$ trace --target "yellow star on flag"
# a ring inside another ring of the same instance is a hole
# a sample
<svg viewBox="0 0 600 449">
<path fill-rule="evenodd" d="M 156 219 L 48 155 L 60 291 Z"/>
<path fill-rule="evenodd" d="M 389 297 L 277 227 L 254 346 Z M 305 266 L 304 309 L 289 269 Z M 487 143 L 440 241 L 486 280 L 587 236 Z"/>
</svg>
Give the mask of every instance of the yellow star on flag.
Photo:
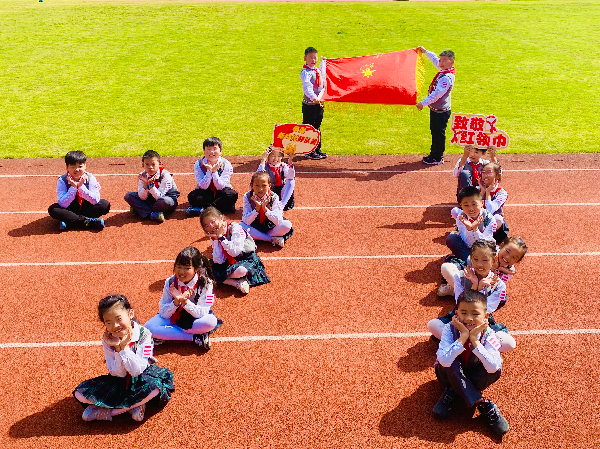
<svg viewBox="0 0 600 449">
<path fill-rule="evenodd" d="M 372 76 L 376 70 L 374 70 L 372 69 L 374 64 L 372 63 L 361 67 L 361 69 L 360 69 L 363 74 L 363 77 L 367 77 L 368 78 Z"/>
</svg>

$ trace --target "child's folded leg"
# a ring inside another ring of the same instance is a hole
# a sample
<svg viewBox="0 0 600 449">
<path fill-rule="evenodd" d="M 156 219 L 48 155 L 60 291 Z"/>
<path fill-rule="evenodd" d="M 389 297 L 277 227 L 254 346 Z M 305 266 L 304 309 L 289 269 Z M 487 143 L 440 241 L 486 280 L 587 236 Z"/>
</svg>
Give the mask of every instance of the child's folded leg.
<svg viewBox="0 0 600 449">
<path fill-rule="evenodd" d="M 177 200 L 171 197 L 166 196 L 159 199 L 150 207 L 153 212 L 162 212 L 166 214 L 173 212 L 177 206 Z"/>
<path fill-rule="evenodd" d="M 474 407 L 483 397 L 481 392 L 490 385 L 500 378 L 501 372 L 500 370 L 493 373 L 488 373 L 482 365 L 478 364 L 473 366 L 466 372 L 458 356 L 454 361 L 450 367 L 443 367 L 440 363 L 436 363 L 435 368 L 435 372 L 439 382 L 446 388 L 450 388 L 463 398 L 468 407 Z"/>
<path fill-rule="evenodd" d="M 501 345 L 499 352 L 508 352 L 514 350 L 516 346 L 516 342 L 514 338 L 509 334 L 503 331 L 496 331 L 495 334 L 497 339 Z"/>
<path fill-rule="evenodd" d="M 143 218 L 149 217 L 152 211 L 152 209 L 145 201 L 140 198 L 137 192 L 129 192 L 125 195 L 124 199 L 134 210 L 136 214 Z"/>
<path fill-rule="evenodd" d="M 462 170 L 459 174 L 458 180 L 458 184 L 457 193 L 463 188 L 472 185 L 472 175 L 470 171 L 466 170 Z"/>
<path fill-rule="evenodd" d="M 440 339 L 444 329 L 445 325 L 446 324 L 439 319 L 440 318 L 436 318 L 431 320 L 427 323 L 427 327 L 429 331 L 435 337 L 439 340 Z"/>
<path fill-rule="evenodd" d="M 464 242 L 459 234 L 450 233 L 446 239 L 446 244 L 453 254 L 461 260 L 466 262 L 470 254 L 470 249 Z"/>
<path fill-rule="evenodd" d="M 200 318 L 196 319 L 193 323 L 192 328 L 184 330 L 187 334 L 202 334 L 207 333 L 214 329 L 217 325 L 217 318 L 214 314 L 210 313 Z"/>
<path fill-rule="evenodd" d="M 153 337 L 162 340 L 193 341 L 193 335 L 187 333 L 182 329 L 177 326 L 172 324 L 169 319 L 164 318 L 159 315 L 154 315 L 144 326 L 151 332 Z"/>
<path fill-rule="evenodd" d="M 276 236 L 278 237 L 283 236 L 289 232 L 292 227 L 292 223 L 288 220 L 283 219 L 280 224 L 276 226 L 268 232 L 269 237 L 273 237 Z"/>
<path fill-rule="evenodd" d="M 270 242 L 271 240 L 271 235 L 265 233 L 260 231 L 253 227 L 242 222 L 240 224 L 243 229 L 250 234 L 250 235 L 254 240 L 258 240 Z"/>
<path fill-rule="evenodd" d="M 49 207 L 48 212 L 52 218 L 67 224 L 69 228 L 83 228 L 85 225 L 86 216 L 75 212 L 70 209 L 61 207 L 57 202 Z"/>
<path fill-rule="evenodd" d="M 460 268 L 455 264 L 450 262 L 446 262 L 441 265 L 441 273 L 443 277 L 452 288 L 454 288 L 454 275 L 458 273 Z"/>
<path fill-rule="evenodd" d="M 233 211 L 238 198 L 238 192 L 229 187 L 225 187 L 221 190 L 217 191 L 216 197 L 212 205 L 222 212 L 225 213 L 229 213 Z"/>
<path fill-rule="evenodd" d="M 296 180 L 292 179 L 291 180 L 287 180 L 282 190 L 281 201 L 283 208 L 285 209 L 294 191 L 295 185 L 295 181 Z"/>
</svg>

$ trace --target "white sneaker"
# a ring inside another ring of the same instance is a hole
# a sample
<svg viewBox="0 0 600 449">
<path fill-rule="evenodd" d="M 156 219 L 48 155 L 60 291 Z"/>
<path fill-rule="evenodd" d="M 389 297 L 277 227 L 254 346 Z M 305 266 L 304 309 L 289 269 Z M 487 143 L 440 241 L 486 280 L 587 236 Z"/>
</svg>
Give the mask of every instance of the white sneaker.
<svg viewBox="0 0 600 449">
<path fill-rule="evenodd" d="M 81 418 L 85 421 L 103 420 L 112 421 L 112 410 L 107 408 L 98 407 L 94 405 L 89 405 L 84 411 Z"/>
<path fill-rule="evenodd" d="M 233 286 L 242 292 L 242 293 L 247 294 L 249 293 L 249 285 L 246 279 L 245 278 L 242 278 L 238 279 L 233 279 Z"/>
<path fill-rule="evenodd" d="M 285 240 L 283 237 L 279 236 L 273 236 L 275 237 L 271 237 L 271 242 L 273 245 L 274 246 L 278 246 L 283 248 L 285 245 Z"/>
<path fill-rule="evenodd" d="M 441 284 L 438 289 L 437 294 L 437 296 L 441 297 L 446 296 L 453 296 L 454 292 L 453 287 L 448 284 Z"/>
<path fill-rule="evenodd" d="M 139 422 L 143 421 L 144 417 L 145 409 L 145 404 L 140 405 L 134 408 L 129 411 L 131 414 L 133 420 Z"/>
</svg>

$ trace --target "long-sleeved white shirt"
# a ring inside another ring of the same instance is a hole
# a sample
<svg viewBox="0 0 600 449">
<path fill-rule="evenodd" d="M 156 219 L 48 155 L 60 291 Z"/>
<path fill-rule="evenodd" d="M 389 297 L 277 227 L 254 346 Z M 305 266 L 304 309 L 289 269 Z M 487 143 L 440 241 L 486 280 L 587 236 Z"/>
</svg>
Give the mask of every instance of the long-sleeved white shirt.
<svg viewBox="0 0 600 449">
<path fill-rule="evenodd" d="M 293 165 L 289 165 L 286 163 L 282 162 L 274 168 L 283 172 L 282 180 L 282 184 L 285 185 L 286 181 L 291 180 L 295 178 L 295 169 Z M 257 171 L 266 171 L 271 176 L 273 172 L 269 166 L 266 162 L 259 164 Z M 273 186 L 274 184 L 272 179 Z"/>
<path fill-rule="evenodd" d="M 469 249 L 470 249 L 474 242 L 480 239 L 494 241 L 493 235 L 497 227 L 497 222 L 493 216 L 483 208 L 482 208 L 479 215 L 484 215 L 484 220 L 476 229 L 469 231 L 463 223 L 458 218 L 461 214 L 468 219 L 471 223 L 475 221 L 462 212 L 460 208 L 456 207 L 451 210 L 451 215 L 455 220 L 458 231 L 462 239 Z"/>
<path fill-rule="evenodd" d="M 194 173 L 198 188 L 206 190 L 208 189 L 212 180 L 217 190 L 221 190 L 226 187 L 231 188 L 230 178 L 233 173 L 233 168 L 230 162 L 224 158 L 220 156 L 219 160 L 222 164 L 220 168 L 215 172 L 210 171 L 205 169 L 206 173 L 202 172 L 202 161 L 208 163 L 206 157 L 199 160 L 194 164 Z"/>
<path fill-rule="evenodd" d="M 304 95 L 309 102 L 314 103 L 318 102 L 318 97 L 322 90 L 324 89 L 326 76 L 326 62 L 325 58 L 321 58 L 320 66 L 316 67 L 320 74 L 321 82 L 319 86 L 316 86 L 317 91 L 315 93 L 315 81 L 316 75 L 313 70 L 303 69 L 300 74 L 303 90 Z"/>
<path fill-rule="evenodd" d="M 455 78 L 453 73 L 446 73 L 439 76 L 434 89 L 421 103 L 424 106 L 428 106 L 442 98 L 448 91 L 452 89 Z M 439 62 L 439 57 L 434 52 L 426 51 L 425 53 L 428 58 L 435 67 L 440 71 Z M 448 98 L 448 104 L 450 101 L 449 96 Z"/>
<path fill-rule="evenodd" d="M 484 200 L 484 206 L 487 211 L 493 215 L 497 213 L 502 215 L 502 208 L 506 201 L 507 201 L 508 195 L 505 189 L 504 189 L 499 185 L 490 193 L 490 200 Z"/>
<path fill-rule="evenodd" d="M 197 295 L 195 290 L 183 308 L 196 319 L 204 316 L 208 314 L 214 302 L 213 283 L 209 281 L 201 291 L 196 288 L 198 295 L 197 303 L 195 304 L 191 301 Z M 159 316 L 169 320 L 178 307 L 173 303 L 173 297 L 170 292 L 170 287 L 175 281 L 176 277 L 171 275 L 165 282 L 161 299 L 159 303 Z M 198 278 L 197 272 L 192 280 L 184 285 L 190 289 L 196 285 Z"/>
<path fill-rule="evenodd" d="M 470 166 L 471 161 L 469 157 L 468 157 L 464 165 L 460 165 L 460 163 L 462 158 L 458 160 L 453 170 L 453 176 L 458 178 L 460 174 L 463 170 L 465 167 Z M 480 175 L 481 175 L 481 171 L 484 165 L 488 164 L 491 161 L 483 159 L 481 159 L 476 163 L 478 164 L 474 164 Z"/>
<path fill-rule="evenodd" d="M 138 185 L 138 196 L 143 200 L 147 200 L 149 193 L 154 199 L 158 200 L 165 197 L 167 193 L 172 189 L 176 189 L 176 185 L 172 176 L 168 171 L 163 169 L 160 175 L 159 181 L 157 181 L 159 184 L 157 188 L 154 182 L 148 186 L 150 188 L 144 188 L 144 184 L 142 180 L 139 180 Z M 141 173 L 142 175 L 145 171 Z"/>
<path fill-rule="evenodd" d="M 102 344 L 107 367 L 111 375 L 119 377 L 126 377 L 128 373 L 133 377 L 140 375 L 149 365 L 148 359 L 153 355 L 153 342 L 150 331 L 145 327 L 144 341 L 139 341 L 141 326 L 137 323 L 133 322 L 133 332 L 131 341 L 128 347 L 119 352 L 102 340 Z M 137 351 L 133 352 L 132 348 L 137 341 Z"/>
<path fill-rule="evenodd" d="M 272 205 L 270 209 L 267 206 L 267 211 L 264 213 L 267 219 L 274 223 L 275 226 L 279 225 L 283 219 L 283 208 L 279 199 L 278 195 L 271 191 L 272 199 Z M 250 197 L 254 193 L 250 191 L 243 196 L 243 212 L 242 219 L 245 224 L 250 225 L 254 222 L 259 215 L 259 211 L 253 208 L 253 204 L 249 198 L 249 193 Z"/>
<path fill-rule="evenodd" d="M 78 188 L 76 188 L 65 182 L 61 176 L 57 181 L 57 186 L 56 188 L 58 203 L 61 207 L 66 208 L 75 200 L 78 191 L 81 198 L 82 198 L 94 205 L 100 201 L 100 185 L 93 174 L 86 172 L 87 177 L 87 181 Z"/>
<path fill-rule="evenodd" d="M 488 327 L 483 333 L 479 340 L 481 344 L 474 348 L 469 341 L 469 345 L 472 352 L 481 362 L 488 373 L 493 373 L 498 371 L 502 366 L 502 358 L 499 351 L 501 346 L 497 339 L 493 330 Z M 442 333 L 437 354 L 437 360 L 443 367 L 450 367 L 457 357 L 465 351 L 464 345 L 453 335 L 452 328 L 454 328 L 453 323 L 447 323 Z"/>
<path fill-rule="evenodd" d="M 213 259 L 216 264 L 224 263 L 227 259 L 225 254 L 225 250 L 231 257 L 236 257 L 243 252 L 244 244 L 246 237 L 246 233 L 239 223 L 232 222 L 228 224 L 228 229 L 224 236 L 219 239 L 211 239 L 211 242 L 213 250 Z"/>
<path fill-rule="evenodd" d="M 499 279 L 497 283 L 488 291 L 485 289 L 480 290 L 480 293 L 486 295 L 487 301 L 487 312 L 492 313 L 496 311 L 501 302 L 506 301 L 506 285 L 502 279 Z M 459 295 L 464 291 L 464 287 L 462 281 L 464 278 L 460 271 L 453 275 L 455 302 L 458 302 Z M 490 278 L 494 276 L 494 274 L 491 270 L 485 278 Z"/>
</svg>

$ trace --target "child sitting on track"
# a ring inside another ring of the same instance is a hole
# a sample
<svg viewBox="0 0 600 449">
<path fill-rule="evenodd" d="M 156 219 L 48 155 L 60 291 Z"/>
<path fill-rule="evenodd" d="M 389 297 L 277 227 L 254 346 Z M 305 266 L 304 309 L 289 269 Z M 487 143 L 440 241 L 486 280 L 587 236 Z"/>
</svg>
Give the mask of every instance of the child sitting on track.
<svg viewBox="0 0 600 449">
<path fill-rule="evenodd" d="M 240 225 L 256 240 L 269 241 L 274 245 L 284 247 L 285 243 L 293 233 L 292 223 L 283 217 L 282 207 L 277 194 L 270 190 L 271 185 L 271 181 L 268 173 L 264 171 L 258 171 L 252 175 L 251 182 L 251 190 L 244 195 L 243 200 L 243 221 Z"/>
<path fill-rule="evenodd" d="M 527 252 L 528 248 L 525 242 L 519 237 L 507 237 L 500 245 L 496 261 L 497 268 L 496 271 L 501 280 L 506 284 L 516 273 L 515 264 L 521 261 Z"/>
<path fill-rule="evenodd" d="M 501 345 L 501 353 L 515 349 L 516 343 L 513 337 L 508 334 L 506 326 L 496 323 L 491 314 L 506 303 L 506 285 L 494 271 L 496 260 L 496 248 L 495 243 L 487 240 L 478 240 L 472 245 L 470 257 L 471 266 L 464 266 L 462 270 L 455 263 L 446 263 L 442 265 L 442 275 L 454 292 L 455 300 L 465 290 L 471 289 L 482 292 L 486 297 L 487 303 L 487 311 L 490 315 L 490 325 L 496 333 Z M 456 311 L 455 309 L 446 315 L 429 321 L 427 327 L 434 337 L 439 339 L 442 333 L 444 325 L 450 322 Z"/>
<path fill-rule="evenodd" d="M 123 199 L 131 206 L 131 211 L 143 218 L 149 218 L 160 222 L 164 222 L 166 214 L 172 213 L 176 208 L 178 203 L 177 200 L 180 194 L 170 173 L 161 166 L 159 153 L 151 150 L 144 153 L 142 157 L 142 166 L 144 170 L 138 177 L 138 192 L 128 192 Z"/>
<path fill-rule="evenodd" d="M 491 431 L 500 437 L 509 430 L 509 425 L 495 404 L 482 396 L 482 391 L 501 377 L 502 358 L 499 352 L 500 345 L 493 330 L 488 327 L 488 318 L 486 297 L 480 293 L 472 290 L 466 290 L 457 297 L 457 313 L 443 329 L 437 353 L 437 359 L 434 367 L 437 379 L 444 388 L 443 394 L 433 408 L 434 415 L 441 419 L 450 417 L 454 403 L 458 398 L 462 398 L 468 407 L 476 407 L 485 419 Z"/>
<path fill-rule="evenodd" d="M 481 159 L 490 148 L 493 153 L 493 147 L 483 148 L 479 148 L 472 145 L 465 145 L 462 157 L 457 162 L 453 172 L 454 177 L 458 178 L 457 195 L 457 202 L 458 200 L 458 194 L 464 187 L 473 186 L 479 189 L 480 185 L 479 183 L 483 166 L 490 162 L 489 160 Z M 495 152 L 492 160 L 495 160 Z"/>
<path fill-rule="evenodd" d="M 174 262 L 173 275 L 166 280 L 159 306 L 159 314 L 150 319 L 145 325 L 152 333 L 155 339 L 155 343 L 159 343 L 163 340 L 171 340 L 192 341 L 206 350 L 210 349 L 209 335 L 223 323 L 212 312 L 211 308 L 214 302 L 212 270 L 208 258 L 199 252 L 197 248 L 191 246 L 183 249 L 178 255 Z"/>
<path fill-rule="evenodd" d="M 480 190 L 484 201 L 484 208 L 497 219 L 497 229 L 493 236 L 498 245 L 508 237 L 509 228 L 504 218 L 503 207 L 507 200 L 508 196 L 506 190 L 502 188 L 500 184 L 502 171 L 500 164 L 496 162 L 489 162 L 483 166 L 479 183 Z"/>
<path fill-rule="evenodd" d="M 446 243 L 448 247 L 454 255 L 464 262 L 467 260 L 472 244 L 477 240 L 481 239 L 493 241 L 493 235 L 497 226 L 495 218 L 483 207 L 483 202 L 481 197 L 481 193 L 475 186 L 469 186 L 462 189 L 459 193 L 458 197 L 460 208 L 453 208 L 450 213 L 456 221 L 457 232 L 451 232 L 446 239 Z"/>
<path fill-rule="evenodd" d="M 127 299 L 121 295 L 112 295 L 102 299 L 98 305 L 98 316 L 104 324 L 105 330 L 102 340 L 105 361 L 110 374 L 97 377 L 83 382 L 74 390 L 73 395 L 85 408 L 82 417 L 84 421 L 103 420 L 111 421 L 112 417 L 129 411 L 135 421 L 142 421 L 144 417 L 145 407 L 149 400 L 156 398 L 162 406 L 169 401 L 174 388 L 172 371 L 157 367 L 153 354 L 153 342 L 151 332 L 135 322 L 134 313 Z"/>
<path fill-rule="evenodd" d="M 231 163 L 222 157 L 222 141 L 215 137 L 209 137 L 203 143 L 204 157 L 197 161 L 194 166 L 194 171 L 197 187 L 188 194 L 188 200 L 190 204 L 186 212 L 190 216 L 197 216 L 201 214 L 204 208 L 211 206 L 216 208 L 223 213 L 234 213 L 238 194 L 231 186 L 230 180 L 233 170 Z"/>
<path fill-rule="evenodd" d="M 110 202 L 100 198 L 100 185 L 94 176 L 86 171 L 87 156 L 81 151 L 71 151 L 66 154 L 65 159 L 67 173 L 58 178 L 56 190 L 58 202 L 51 205 L 48 210 L 49 215 L 60 222 L 59 226 L 60 230 L 80 228 L 104 229 L 104 220 L 100 217 L 108 213 L 110 209 Z"/>
<path fill-rule="evenodd" d="M 268 173 L 271 180 L 271 189 L 280 198 L 284 212 L 294 207 L 295 170 L 293 166 L 293 153 L 288 154 L 288 164 L 282 162 L 284 154 L 283 149 L 271 146 L 263 153 L 261 162 L 256 172 L 265 171 Z"/>
<path fill-rule="evenodd" d="M 213 273 L 216 281 L 233 286 L 245 294 L 249 293 L 249 288 L 271 282 L 262 263 L 256 252 L 256 245 L 253 239 L 238 223 L 226 221 L 222 213 L 214 207 L 209 207 L 202 212 L 200 219 L 203 230 L 211 240 L 213 257 L 211 261 Z"/>
</svg>

